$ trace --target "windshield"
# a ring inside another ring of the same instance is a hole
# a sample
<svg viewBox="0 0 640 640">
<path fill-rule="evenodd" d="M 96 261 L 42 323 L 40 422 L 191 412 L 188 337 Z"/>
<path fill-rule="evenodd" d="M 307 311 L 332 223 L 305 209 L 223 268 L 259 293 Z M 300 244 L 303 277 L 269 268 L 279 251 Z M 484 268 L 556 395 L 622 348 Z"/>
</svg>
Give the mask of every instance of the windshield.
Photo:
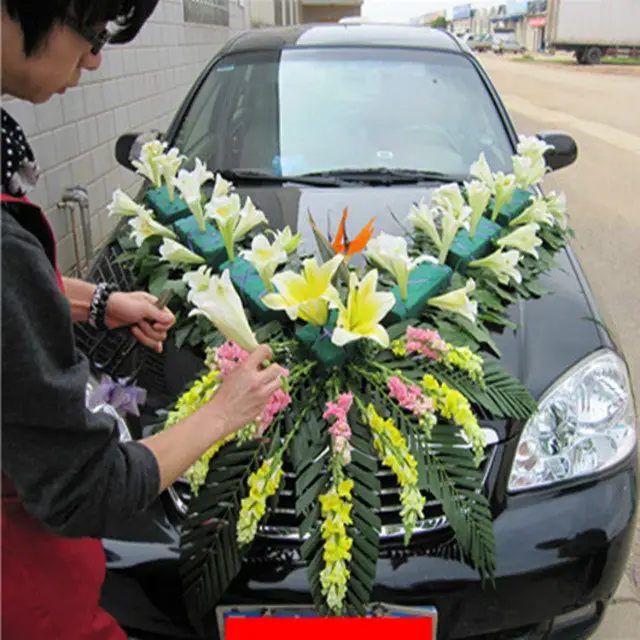
<svg viewBox="0 0 640 640">
<path fill-rule="evenodd" d="M 466 57 L 444 52 L 374 48 L 333 48 L 329 49 L 295 49 L 228 56 L 214 67 L 197 92 L 177 132 L 174 143 L 191 161 L 198 156 L 213 170 L 249 169 L 276 175 L 292 176 L 311 173 L 368 170 L 385 168 L 467 175 L 470 165 L 484 152 L 493 170 L 509 171 L 512 147 L 496 108 L 478 72 Z"/>
</svg>

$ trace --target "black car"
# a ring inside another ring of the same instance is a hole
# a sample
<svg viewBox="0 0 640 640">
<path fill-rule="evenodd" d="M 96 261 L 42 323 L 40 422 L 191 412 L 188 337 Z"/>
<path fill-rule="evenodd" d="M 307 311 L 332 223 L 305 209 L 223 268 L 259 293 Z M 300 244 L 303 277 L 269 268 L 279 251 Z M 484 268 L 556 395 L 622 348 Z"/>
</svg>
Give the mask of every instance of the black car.
<svg viewBox="0 0 640 640">
<path fill-rule="evenodd" d="M 381 553 L 372 601 L 411 608 L 430 607 L 436 609 L 438 639 L 587 638 L 598 625 L 623 574 L 634 530 L 637 495 L 637 459 L 634 405 L 626 364 L 600 315 L 580 265 L 569 248 L 558 256 L 558 266 L 542 278 L 552 294 L 512 305 L 508 313 L 519 328 L 495 334 L 505 365 L 541 404 L 540 413 L 528 422 L 500 421 L 483 423 L 489 446 L 484 462 L 485 486 L 493 511 L 498 554 L 495 587 L 481 582 L 474 570 L 445 553 L 452 534 L 438 504 L 432 504 L 409 551 L 402 546 L 397 485 L 381 471 Z M 267 214 L 273 228 L 289 225 L 313 245 L 307 214 L 311 211 L 322 230 L 334 233 L 344 207 L 349 208 L 349 223 L 356 231 L 375 215 L 377 232 L 402 233 L 402 219 L 412 205 L 446 182 L 466 178 L 469 166 L 484 152 L 492 169 L 507 171 L 518 140 L 514 126 L 491 81 L 476 58 L 449 33 L 425 28 L 375 25 L 323 25 L 245 32 L 228 43 L 202 72 L 163 137 L 189 158 L 201 157 L 209 168 L 227 176 Z M 177 482 L 147 512 L 103 540 L 109 562 L 102 603 L 133 636 L 141 638 L 196 638 L 184 609 L 178 566 L 180 527 L 191 498 L 187 483 Z M 311 603 L 305 568 L 299 556 L 298 522 L 285 490 L 274 517 L 260 531 L 258 544 L 221 605 L 246 605 L 256 609 Z M 138 363 L 124 363 L 118 336 L 103 340 L 87 327 L 78 327 L 78 343 L 94 363 L 94 374 L 137 375 L 138 384 L 149 391 L 141 419 L 118 422 L 123 438 L 141 436 L 200 369 L 200 359 L 170 343 L 162 356 L 149 353 Z M 119 259 L 119 243 L 109 242 L 93 267 L 92 278 L 118 281 L 121 287 L 133 287 L 132 274 Z M 546 155 L 549 166 L 558 170 L 574 161 L 578 152 L 572 139 L 560 133 L 540 133 L 556 147 Z M 128 168 L 138 133 L 121 137 L 115 155 Z"/>
</svg>

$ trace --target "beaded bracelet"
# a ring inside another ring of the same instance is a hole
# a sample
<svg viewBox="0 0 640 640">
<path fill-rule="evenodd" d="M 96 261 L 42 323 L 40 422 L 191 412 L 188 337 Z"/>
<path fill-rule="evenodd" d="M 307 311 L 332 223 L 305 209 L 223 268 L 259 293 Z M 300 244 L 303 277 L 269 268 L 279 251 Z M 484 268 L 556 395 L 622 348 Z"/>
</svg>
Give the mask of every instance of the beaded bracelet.
<svg viewBox="0 0 640 640">
<path fill-rule="evenodd" d="M 105 319 L 106 311 L 108 300 L 110 295 L 119 290 L 114 284 L 103 282 L 98 284 L 93 295 L 90 305 L 88 320 L 89 325 L 100 330 L 106 330 Z"/>
</svg>

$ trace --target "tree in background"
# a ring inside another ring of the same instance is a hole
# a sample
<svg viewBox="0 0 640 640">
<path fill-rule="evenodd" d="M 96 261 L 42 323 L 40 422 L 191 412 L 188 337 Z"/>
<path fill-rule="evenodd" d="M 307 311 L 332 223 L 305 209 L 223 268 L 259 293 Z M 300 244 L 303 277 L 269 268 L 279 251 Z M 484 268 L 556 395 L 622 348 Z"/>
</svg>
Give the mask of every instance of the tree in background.
<svg viewBox="0 0 640 640">
<path fill-rule="evenodd" d="M 445 17 L 443 16 L 439 16 L 439 17 L 432 21 L 430 25 L 433 28 L 447 29 L 447 22 Z"/>
</svg>

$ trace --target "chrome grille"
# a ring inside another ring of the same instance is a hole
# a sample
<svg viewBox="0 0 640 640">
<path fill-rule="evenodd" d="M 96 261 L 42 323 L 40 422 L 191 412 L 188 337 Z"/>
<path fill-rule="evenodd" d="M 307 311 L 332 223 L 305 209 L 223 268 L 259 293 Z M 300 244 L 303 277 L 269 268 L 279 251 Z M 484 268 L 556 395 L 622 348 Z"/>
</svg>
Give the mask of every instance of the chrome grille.
<svg viewBox="0 0 640 640">
<path fill-rule="evenodd" d="M 278 502 L 266 523 L 259 528 L 259 535 L 264 539 L 297 542 L 301 541 L 299 528 L 304 516 L 296 516 L 295 505 L 295 486 L 296 476 L 291 470 L 285 470 L 282 487 L 278 495 Z M 389 540 L 404 536 L 400 513 L 401 507 L 399 499 L 400 489 L 392 471 L 386 468 L 379 468 L 375 475 L 380 483 L 380 491 L 381 507 L 376 511 L 382 523 L 381 539 Z M 418 523 L 415 533 L 434 532 L 448 527 L 448 522 L 441 505 L 428 491 L 422 491 L 426 501 L 423 520 Z M 188 484 L 181 480 L 176 483 L 170 493 L 177 510 L 184 516 L 188 510 L 191 499 L 191 494 Z M 495 433 L 491 429 L 484 430 L 494 435 L 487 437 L 488 446 L 480 466 L 485 482 L 495 453 Z"/>
</svg>

